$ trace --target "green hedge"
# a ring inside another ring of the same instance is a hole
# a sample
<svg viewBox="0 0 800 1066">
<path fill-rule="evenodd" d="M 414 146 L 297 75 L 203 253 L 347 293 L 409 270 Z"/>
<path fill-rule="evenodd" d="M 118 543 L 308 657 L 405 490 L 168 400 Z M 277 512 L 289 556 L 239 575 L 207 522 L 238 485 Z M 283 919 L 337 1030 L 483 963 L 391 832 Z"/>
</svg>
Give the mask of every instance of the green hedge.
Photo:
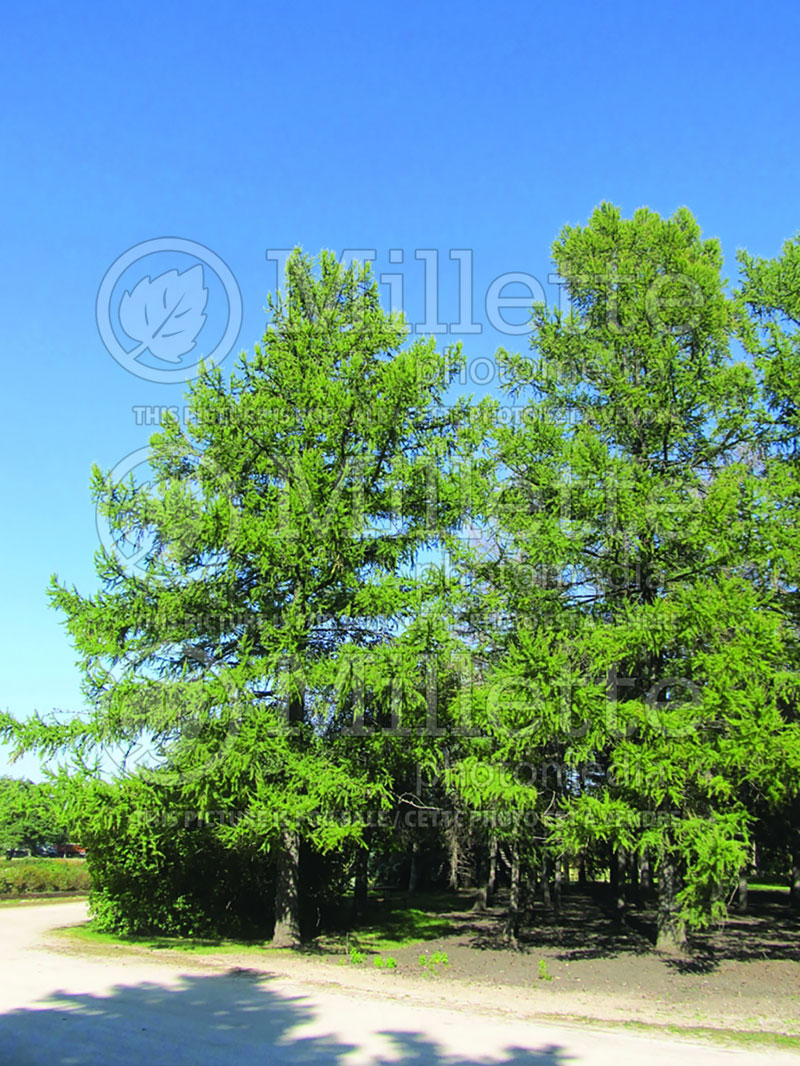
<svg viewBox="0 0 800 1066">
<path fill-rule="evenodd" d="M 85 861 L 74 859 L 41 859 L 24 859 L 0 860 L 0 895 L 24 895 L 41 892 L 89 892 L 89 871 Z"/>
<path fill-rule="evenodd" d="M 157 827 L 143 833 L 130 823 L 119 823 L 112 832 L 86 832 L 85 837 L 90 844 L 89 863 L 92 875 L 90 909 L 97 929 L 123 935 L 215 936 L 262 937 L 271 931 L 272 869 L 267 856 L 225 849 L 209 829 L 202 827 Z"/>
</svg>

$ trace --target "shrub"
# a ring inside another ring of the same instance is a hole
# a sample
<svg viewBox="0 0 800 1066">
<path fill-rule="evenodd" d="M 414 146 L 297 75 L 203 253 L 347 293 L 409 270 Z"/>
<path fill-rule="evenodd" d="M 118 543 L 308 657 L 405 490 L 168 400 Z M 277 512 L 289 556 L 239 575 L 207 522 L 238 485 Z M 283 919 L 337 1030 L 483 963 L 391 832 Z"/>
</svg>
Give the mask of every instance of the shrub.
<svg viewBox="0 0 800 1066">
<path fill-rule="evenodd" d="M 90 887 L 90 874 L 86 863 L 78 860 L 38 858 L 40 859 L 4 860 L 0 861 L 0 895 L 15 896 L 44 892 L 88 892 Z"/>
<path fill-rule="evenodd" d="M 92 874 L 90 908 L 98 927 L 106 931 L 124 934 L 145 934 L 249 937 L 270 934 L 272 921 L 270 905 L 272 868 L 263 855 L 249 855 L 223 848 L 209 831 L 180 825 L 153 843 L 125 836 L 116 839 L 94 840 L 88 859 Z"/>
<path fill-rule="evenodd" d="M 106 791 L 99 788 L 84 797 L 80 840 L 87 846 L 87 862 L 91 875 L 90 910 L 98 929 L 120 935 L 210 936 L 251 937 L 271 935 L 273 917 L 271 908 L 273 873 L 270 859 L 261 852 L 246 852 L 224 847 L 209 824 L 170 816 L 169 796 L 155 796 L 134 780 Z M 154 798 L 161 801 L 157 810 L 148 810 Z"/>
</svg>

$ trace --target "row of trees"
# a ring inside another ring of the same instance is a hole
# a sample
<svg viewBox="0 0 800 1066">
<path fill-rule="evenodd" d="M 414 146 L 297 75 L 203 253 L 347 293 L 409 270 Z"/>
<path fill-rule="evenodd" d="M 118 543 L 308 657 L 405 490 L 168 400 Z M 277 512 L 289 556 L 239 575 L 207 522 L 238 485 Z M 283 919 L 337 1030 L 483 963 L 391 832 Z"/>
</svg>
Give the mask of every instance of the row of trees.
<svg viewBox="0 0 800 1066">
<path fill-rule="evenodd" d="M 66 806 L 61 790 L 49 781 L 38 783 L 3 775 L 0 779 L 0 855 L 12 856 L 15 850 L 35 851 L 38 846 L 63 844 L 67 839 Z"/>
<path fill-rule="evenodd" d="M 659 946 L 680 948 L 687 930 L 723 917 L 729 890 L 750 860 L 755 827 L 794 854 L 795 892 L 800 900 L 797 535 L 800 242 L 789 242 L 775 261 L 742 257 L 739 289 L 727 292 L 720 249 L 683 208 L 668 220 L 642 209 L 629 220 L 604 203 L 584 226 L 565 227 L 552 252 L 571 305 L 567 311 L 534 307 L 530 353 L 499 352 L 504 400 L 451 399 L 463 352 L 408 338 L 402 316 L 384 311 L 368 268 L 293 254 L 262 342 L 227 381 L 218 369 L 203 374 L 189 391 L 190 423 L 167 419 L 152 439 L 152 483 L 119 485 L 95 469 L 92 490 L 112 530 L 147 547 L 136 570 L 103 548 L 96 555 L 100 590 L 88 596 L 54 579 L 51 592 L 82 659 L 90 715 L 2 723 L 20 749 L 70 750 L 82 769 L 75 811 L 95 866 L 95 909 L 109 925 L 217 921 L 223 912 L 274 925 L 275 942 L 296 940 L 305 899 L 316 914 L 351 881 L 363 906 L 369 873 L 403 862 L 412 882 L 432 849 L 455 885 L 468 863 L 485 896 L 504 856 L 509 887 L 508 937 L 516 939 L 527 885 L 557 882 L 563 863 L 613 850 L 616 871 L 654 871 L 659 893 Z M 91 754 L 146 743 L 147 757 L 109 783 L 94 773 Z M 215 888 L 190 904 L 187 884 L 213 854 Z"/>
</svg>

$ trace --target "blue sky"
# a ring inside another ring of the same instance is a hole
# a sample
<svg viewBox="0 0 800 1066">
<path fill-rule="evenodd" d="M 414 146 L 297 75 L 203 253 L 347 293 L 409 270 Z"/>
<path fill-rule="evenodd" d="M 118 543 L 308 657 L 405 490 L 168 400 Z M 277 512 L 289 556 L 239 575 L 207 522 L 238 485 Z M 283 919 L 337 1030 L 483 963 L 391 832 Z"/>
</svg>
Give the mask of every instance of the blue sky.
<svg viewBox="0 0 800 1066">
<path fill-rule="evenodd" d="M 266 292 L 276 285 L 276 264 L 266 253 L 289 247 L 376 250 L 376 272 L 401 274 L 408 317 L 419 325 L 436 319 L 424 305 L 426 259 L 414 252 L 438 250 L 441 342 L 459 337 L 459 266 L 471 251 L 474 320 L 482 329 L 463 338 L 478 383 L 496 346 L 524 347 L 527 339 L 493 329 L 484 304 L 494 278 L 519 271 L 537 278 L 551 301 L 549 247 L 564 223 L 580 223 L 606 198 L 628 214 L 643 204 L 666 215 L 686 204 L 708 235 L 721 239 L 729 277 L 736 277 L 735 249 L 771 256 L 800 228 L 797 62 L 800 8 L 791 3 L 639 5 L 506 3 L 496 10 L 471 4 L 299 3 L 143 4 L 113 10 L 104 4 L 18 6 L 6 14 L 0 71 L 4 104 L 0 121 L 2 203 L 0 312 L 3 376 L 0 610 L 0 705 L 18 715 L 81 706 L 75 654 L 45 592 L 51 573 L 87 592 L 95 587 L 92 558 L 99 540 L 88 485 L 93 461 L 108 469 L 145 445 L 152 430 L 134 408 L 181 404 L 185 385 L 139 377 L 109 355 L 95 319 L 98 290 L 111 265 L 133 246 L 167 236 L 198 243 L 226 263 L 242 297 L 241 327 L 226 368 L 264 332 Z M 208 315 L 195 350 L 205 352 L 220 324 L 220 277 L 208 268 Z M 187 254 L 155 254 L 146 263 L 149 277 L 193 265 Z M 121 276 L 112 294 L 118 303 L 131 275 Z M 11 772 L 37 774 L 28 758 Z M 519 283 L 504 293 L 523 296 Z"/>
</svg>

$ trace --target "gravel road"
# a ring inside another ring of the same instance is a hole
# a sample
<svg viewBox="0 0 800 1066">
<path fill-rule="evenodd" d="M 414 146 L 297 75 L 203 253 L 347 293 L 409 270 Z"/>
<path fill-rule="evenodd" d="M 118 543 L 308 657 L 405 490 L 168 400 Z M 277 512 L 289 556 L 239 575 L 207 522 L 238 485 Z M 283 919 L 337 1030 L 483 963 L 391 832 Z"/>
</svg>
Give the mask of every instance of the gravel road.
<svg viewBox="0 0 800 1066">
<path fill-rule="evenodd" d="M 62 951 L 46 936 L 51 929 L 85 920 L 84 903 L 64 903 L 0 908 L 1 977 L 0 982 L 0 1063 L 12 1066 L 271 1066 L 282 1064 L 410 1064 L 414 1066 L 461 1066 L 496 1063 L 511 1066 L 550 1066 L 587 1063 L 596 1066 L 675 1066 L 676 1062 L 699 1066 L 774 1066 L 776 1060 L 800 1064 L 800 1056 L 783 1052 L 732 1050 L 611 1030 L 593 1030 L 543 1021 L 425 1002 L 421 995 L 370 993 L 319 982 L 298 982 L 296 977 L 187 962 L 168 964 L 130 954 L 78 955 Z"/>
</svg>

